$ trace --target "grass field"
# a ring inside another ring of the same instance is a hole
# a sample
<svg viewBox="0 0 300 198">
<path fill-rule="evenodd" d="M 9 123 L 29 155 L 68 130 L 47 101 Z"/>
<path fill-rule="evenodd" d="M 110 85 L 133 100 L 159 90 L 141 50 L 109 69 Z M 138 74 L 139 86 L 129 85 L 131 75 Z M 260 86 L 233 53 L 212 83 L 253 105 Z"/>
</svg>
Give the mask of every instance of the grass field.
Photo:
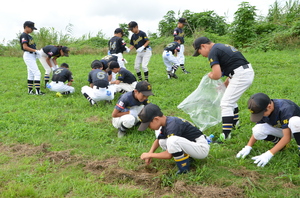
<svg viewBox="0 0 300 198">
<path fill-rule="evenodd" d="M 252 162 L 251 157 L 262 153 L 271 148 L 272 144 L 260 141 L 256 143 L 249 156 L 244 159 L 236 159 L 234 155 L 246 145 L 254 124 L 250 122 L 246 104 L 250 95 L 259 92 L 264 92 L 272 98 L 286 98 L 292 100 L 300 105 L 299 82 L 300 67 L 299 69 L 300 51 L 292 51 L 244 53 L 247 59 L 251 62 L 256 74 L 253 85 L 246 92 L 239 101 L 241 128 L 232 132 L 232 139 L 223 144 L 212 144 L 209 156 L 205 159 L 193 162 L 190 173 L 185 175 L 175 176 L 177 168 L 173 160 L 154 160 L 150 166 L 145 166 L 138 156 L 148 151 L 155 137 L 153 132 L 149 129 L 144 132 L 140 132 L 135 128 L 131 129 L 125 138 L 117 139 L 117 130 L 111 125 L 111 113 L 120 94 L 117 94 L 112 104 L 107 104 L 100 102 L 98 107 L 91 107 L 80 91 L 82 86 L 88 85 L 87 76 L 90 69 L 90 64 L 93 60 L 101 58 L 105 55 L 81 55 L 58 58 L 59 63 L 66 62 L 70 65 L 70 69 L 73 73 L 75 93 L 61 98 L 55 97 L 55 93 L 44 89 L 45 95 L 41 96 L 27 95 L 27 73 L 25 64 L 21 57 L 1 57 L 2 66 L 0 85 L 1 94 L 0 115 L 0 197 L 300 197 L 300 175 L 297 166 L 299 158 L 295 140 L 290 141 L 290 147 L 276 154 L 264 168 L 258 167 Z M 198 87 L 202 77 L 210 71 L 207 58 L 186 56 L 186 68 L 192 74 L 184 74 L 180 69 L 177 73 L 179 78 L 167 80 L 165 69 L 160 55 L 153 55 L 149 65 L 149 79 L 155 95 L 148 98 L 151 102 L 159 105 L 165 115 L 178 116 L 190 120 L 189 116 L 177 108 L 177 105 Z M 207 129 L 204 133 L 208 135 L 213 133 L 217 138 L 221 132 L 221 124 Z M 133 65 L 135 54 L 124 55 L 128 62 L 127 69 L 134 72 Z M 41 72 L 45 70 L 39 64 Z"/>
</svg>

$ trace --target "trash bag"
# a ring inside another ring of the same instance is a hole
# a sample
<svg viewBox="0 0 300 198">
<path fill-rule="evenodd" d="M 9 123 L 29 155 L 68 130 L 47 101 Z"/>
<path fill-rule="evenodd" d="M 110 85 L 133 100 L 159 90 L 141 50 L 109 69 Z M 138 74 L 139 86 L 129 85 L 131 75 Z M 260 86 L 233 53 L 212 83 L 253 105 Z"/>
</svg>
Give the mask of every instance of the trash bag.
<svg viewBox="0 0 300 198">
<path fill-rule="evenodd" d="M 199 85 L 196 90 L 195 90 L 176 107 L 182 110 L 189 115 L 195 125 L 202 131 L 221 122 L 222 117 L 221 112 L 220 102 L 222 98 L 226 88 L 222 80 L 221 79 L 217 80 L 213 80 L 208 77 L 207 73 L 202 79 Z"/>
</svg>

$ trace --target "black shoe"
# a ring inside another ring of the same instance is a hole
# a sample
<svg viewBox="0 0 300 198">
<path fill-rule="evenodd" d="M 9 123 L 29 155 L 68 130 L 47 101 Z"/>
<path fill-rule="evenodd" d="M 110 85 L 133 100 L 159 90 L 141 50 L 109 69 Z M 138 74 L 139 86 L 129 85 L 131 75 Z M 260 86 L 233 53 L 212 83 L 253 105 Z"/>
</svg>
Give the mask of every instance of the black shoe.
<svg viewBox="0 0 300 198">
<path fill-rule="evenodd" d="M 182 71 L 186 74 L 192 73 L 187 71 L 187 70 Z"/>
<path fill-rule="evenodd" d="M 45 93 L 43 92 L 39 92 L 39 93 L 34 94 L 36 95 L 45 95 Z"/>
<path fill-rule="evenodd" d="M 175 73 L 171 73 L 170 76 L 172 78 L 178 79 L 177 75 Z"/>
</svg>

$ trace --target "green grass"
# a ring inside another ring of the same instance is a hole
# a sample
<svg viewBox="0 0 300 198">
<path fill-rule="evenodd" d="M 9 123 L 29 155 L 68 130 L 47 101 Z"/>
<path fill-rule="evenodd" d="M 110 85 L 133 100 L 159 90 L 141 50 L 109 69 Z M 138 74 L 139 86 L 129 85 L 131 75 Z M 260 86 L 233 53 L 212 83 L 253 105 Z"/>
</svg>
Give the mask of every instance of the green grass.
<svg viewBox="0 0 300 198">
<path fill-rule="evenodd" d="M 249 121 L 249 112 L 246 105 L 249 96 L 257 92 L 264 92 L 272 98 L 284 98 L 291 99 L 300 105 L 299 88 L 299 69 L 300 50 L 292 51 L 243 53 L 251 63 L 255 71 L 255 79 L 253 84 L 243 95 L 239 102 L 241 123 L 243 127 L 233 132 L 232 139 L 221 145 L 212 145 L 209 156 L 202 160 L 197 160 L 193 163 L 189 174 L 176 177 L 174 174 L 177 169 L 173 160 L 154 160 L 150 166 L 146 167 L 138 157 L 144 152 L 148 151 L 155 137 L 153 132 L 149 129 L 144 132 L 140 132 L 135 128 L 131 129 L 126 137 L 117 139 L 117 130 L 111 125 L 111 113 L 120 94 L 117 94 L 112 105 L 100 102 L 98 107 L 90 107 L 88 102 L 82 95 L 80 91 L 82 86 L 87 85 L 87 76 L 90 69 L 90 64 L 93 60 L 101 58 L 105 55 L 81 55 L 58 58 L 59 63 L 65 62 L 69 64 L 74 77 L 74 85 L 76 92 L 72 95 L 59 98 L 55 97 L 55 93 L 44 89 L 47 95 L 41 96 L 27 95 L 27 70 L 22 58 L 10 57 L 1 57 L 2 67 L 0 86 L 1 93 L 0 116 L 0 197 L 176 197 L 180 196 L 193 197 L 217 197 L 222 195 L 229 197 L 300 197 L 299 188 L 300 182 L 299 169 L 297 165 L 299 158 L 295 140 L 291 141 L 289 148 L 275 155 L 264 168 L 257 167 L 250 157 L 263 153 L 273 146 L 268 143 L 260 141 L 256 143 L 247 159 L 235 159 L 237 152 L 245 146 L 251 134 L 251 128 L 255 125 Z M 160 54 L 152 56 L 149 66 L 149 78 L 155 95 L 148 98 L 151 102 L 159 105 L 165 115 L 179 116 L 190 120 L 189 116 L 176 106 L 198 87 L 202 77 L 210 71 L 207 58 L 186 56 L 186 69 L 192 73 L 187 75 L 178 70 L 178 79 L 167 80 L 165 69 Z M 221 132 L 221 124 L 203 131 L 208 135 L 212 133 L 217 137 Z M 128 63 L 127 68 L 133 72 L 134 54 L 125 54 Z M 39 63 L 42 74 L 44 70 Z"/>
</svg>

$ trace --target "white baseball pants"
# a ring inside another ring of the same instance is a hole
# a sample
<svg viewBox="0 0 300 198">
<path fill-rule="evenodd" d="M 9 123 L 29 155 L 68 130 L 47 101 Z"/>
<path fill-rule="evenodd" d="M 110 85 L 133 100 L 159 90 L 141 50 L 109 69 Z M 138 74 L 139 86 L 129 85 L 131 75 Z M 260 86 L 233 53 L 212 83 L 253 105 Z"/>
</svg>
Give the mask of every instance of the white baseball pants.
<svg viewBox="0 0 300 198">
<path fill-rule="evenodd" d="M 255 139 L 258 140 L 264 140 L 269 135 L 270 135 L 281 138 L 283 137 L 282 128 L 276 128 L 266 123 L 261 123 L 263 124 L 257 124 L 252 128 L 252 132 Z M 300 117 L 296 116 L 289 118 L 289 122 L 288 126 L 291 130 L 291 136 L 293 139 L 293 133 L 300 132 Z"/>
<path fill-rule="evenodd" d="M 123 125 L 124 127 L 128 128 L 128 129 L 133 127 L 135 124 L 139 122 L 138 115 L 139 112 L 143 109 L 144 105 L 139 105 L 141 106 L 135 106 L 130 108 L 135 112 L 134 116 L 133 114 L 127 114 L 120 117 L 117 117 L 112 119 L 112 123 L 115 128 L 120 128 L 123 123 Z"/>
<path fill-rule="evenodd" d="M 121 68 L 125 68 L 126 69 L 125 63 L 125 59 L 123 58 L 123 54 L 121 53 L 117 53 L 119 54 L 111 54 L 117 56 L 118 57 L 117 62 L 118 60 L 119 65 Z"/>
<path fill-rule="evenodd" d="M 180 45 L 180 50 L 177 54 L 177 59 L 179 63 L 180 64 L 184 64 L 185 62 L 185 58 L 184 53 L 185 49 L 183 44 Z"/>
<path fill-rule="evenodd" d="M 234 74 L 232 77 L 229 81 L 229 83 L 221 100 L 221 105 L 220 103 L 222 113 L 222 117 L 233 116 L 234 116 L 234 108 L 237 107 L 237 102 L 242 95 L 251 85 L 253 81 L 254 77 L 254 72 L 252 68 L 251 64 L 248 64 L 249 68 L 244 69 L 242 66 L 239 67 L 234 70 Z"/>
<path fill-rule="evenodd" d="M 171 71 L 172 69 L 173 64 L 178 65 L 176 66 L 180 66 L 180 64 L 177 58 L 173 55 L 171 51 L 167 51 L 165 49 L 162 55 L 164 64 L 165 64 L 166 68 L 167 71 Z"/>
<path fill-rule="evenodd" d="M 135 88 L 137 83 L 136 81 L 131 84 L 125 83 L 114 84 L 115 90 L 117 92 L 122 91 L 120 90 L 125 90 L 127 92 L 133 91 Z"/>
<path fill-rule="evenodd" d="M 52 70 L 46 61 L 46 58 L 48 58 L 48 55 L 45 53 L 44 53 L 43 49 L 40 50 L 41 54 L 41 58 L 39 60 L 42 65 L 43 66 L 45 70 L 45 74 L 46 74 L 50 75 L 52 71 Z M 50 62 L 53 68 L 53 69 L 57 69 L 57 68 L 52 59 L 50 59 Z"/>
<path fill-rule="evenodd" d="M 148 49 L 144 50 L 136 55 L 135 64 L 134 68 L 137 73 L 141 72 L 140 67 L 141 65 L 142 67 L 143 72 L 147 72 L 148 71 L 148 67 L 147 67 L 149 62 L 152 55 L 152 53 L 151 49 L 147 48 Z"/>
<path fill-rule="evenodd" d="M 95 101 L 109 100 L 113 100 L 114 98 L 115 89 L 114 86 L 108 86 L 108 88 L 101 88 L 97 89 L 97 87 L 95 86 L 92 88 L 88 86 L 83 86 L 81 90 L 82 94 L 85 93 Z"/>
<path fill-rule="evenodd" d="M 27 79 L 29 80 L 40 81 L 41 77 L 41 73 L 36 62 L 36 54 L 34 53 L 29 53 L 31 52 L 24 51 L 23 55 L 23 59 L 27 67 L 28 75 Z"/>
<path fill-rule="evenodd" d="M 181 152 L 183 151 L 184 153 L 189 155 L 194 158 L 198 159 L 202 159 L 208 156 L 209 150 L 210 150 L 210 146 L 207 141 L 204 135 L 201 135 L 198 139 L 197 137 L 196 142 L 189 141 L 188 139 L 178 136 L 174 135 L 166 139 L 159 139 L 159 143 L 160 147 L 164 150 L 166 150 L 171 154 Z"/>
<path fill-rule="evenodd" d="M 50 91 L 61 92 L 61 93 L 64 92 L 70 91 L 70 93 L 74 93 L 75 92 L 75 88 L 71 86 L 69 86 L 60 81 L 57 83 L 53 81 L 50 84 L 51 87 L 49 89 Z"/>
</svg>

